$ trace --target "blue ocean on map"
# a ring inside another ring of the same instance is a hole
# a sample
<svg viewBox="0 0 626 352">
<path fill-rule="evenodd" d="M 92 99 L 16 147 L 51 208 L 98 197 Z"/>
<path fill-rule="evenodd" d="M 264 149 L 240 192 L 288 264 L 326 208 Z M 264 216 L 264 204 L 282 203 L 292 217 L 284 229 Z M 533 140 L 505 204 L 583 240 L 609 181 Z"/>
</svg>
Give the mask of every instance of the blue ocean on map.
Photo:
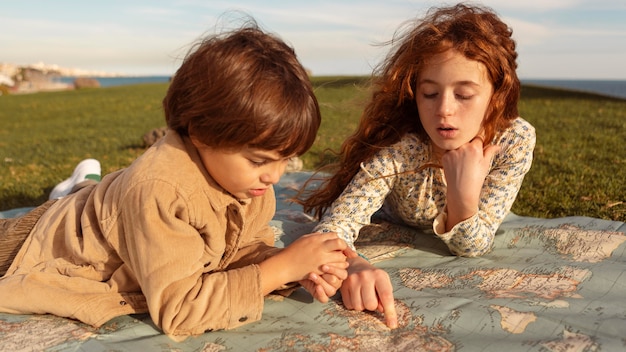
<svg viewBox="0 0 626 352">
<path fill-rule="evenodd" d="M 522 79 L 522 84 L 530 84 L 538 86 L 553 88 L 560 88 L 593 93 L 614 97 L 626 99 L 626 80 L 559 80 L 537 79 Z M 101 87 L 107 87 L 136 84 L 149 83 L 167 83 L 171 78 L 171 76 L 127 76 L 123 77 L 95 77 L 99 82 Z M 66 83 L 72 83 L 75 77 L 62 77 L 60 81 Z"/>
</svg>

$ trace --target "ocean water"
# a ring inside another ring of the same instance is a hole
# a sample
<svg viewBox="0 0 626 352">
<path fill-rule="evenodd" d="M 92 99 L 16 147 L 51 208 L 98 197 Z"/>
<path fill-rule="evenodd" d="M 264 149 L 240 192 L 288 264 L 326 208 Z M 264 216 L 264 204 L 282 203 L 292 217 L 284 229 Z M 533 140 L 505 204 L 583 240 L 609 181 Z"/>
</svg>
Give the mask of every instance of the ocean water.
<svg viewBox="0 0 626 352">
<path fill-rule="evenodd" d="M 99 81 L 101 87 L 107 87 L 127 85 L 135 84 L 148 83 L 165 83 L 170 80 L 171 76 L 129 76 L 127 77 L 92 77 Z M 61 77 L 57 80 L 62 83 L 72 84 L 75 78 L 76 77 Z"/>
<path fill-rule="evenodd" d="M 608 96 L 626 99 L 626 80 L 557 80 L 535 79 L 522 79 L 522 84 L 531 84 L 544 87 L 569 89 L 578 91 L 596 93 Z"/>
<path fill-rule="evenodd" d="M 536 79 L 522 79 L 522 85 L 526 83 L 546 87 L 561 88 L 594 93 L 625 99 L 626 99 L 626 80 L 558 80 Z M 135 84 L 144 83 L 165 83 L 169 81 L 172 76 L 135 76 L 131 77 L 95 77 L 100 83 L 101 87 L 106 87 Z M 62 77 L 59 82 L 68 83 L 72 83 L 75 77 Z"/>
</svg>

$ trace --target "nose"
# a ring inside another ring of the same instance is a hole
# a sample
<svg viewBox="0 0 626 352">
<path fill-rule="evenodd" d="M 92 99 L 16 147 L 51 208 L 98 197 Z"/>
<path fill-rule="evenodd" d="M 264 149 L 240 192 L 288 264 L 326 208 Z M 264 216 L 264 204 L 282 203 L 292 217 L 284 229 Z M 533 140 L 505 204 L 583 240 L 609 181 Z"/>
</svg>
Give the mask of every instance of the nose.
<svg viewBox="0 0 626 352">
<path fill-rule="evenodd" d="M 275 162 L 268 166 L 267 170 L 261 175 L 261 182 L 269 184 L 275 184 L 279 182 L 280 178 L 284 172 L 286 166 L 286 162 L 279 161 L 281 162 Z"/>
<path fill-rule="evenodd" d="M 450 92 L 445 92 L 440 95 L 440 97 L 438 111 L 438 113 L 442 116 L 451 116 L 454 112 L 455 107 L 455 103 L 454 94 Z"/>
</svg>

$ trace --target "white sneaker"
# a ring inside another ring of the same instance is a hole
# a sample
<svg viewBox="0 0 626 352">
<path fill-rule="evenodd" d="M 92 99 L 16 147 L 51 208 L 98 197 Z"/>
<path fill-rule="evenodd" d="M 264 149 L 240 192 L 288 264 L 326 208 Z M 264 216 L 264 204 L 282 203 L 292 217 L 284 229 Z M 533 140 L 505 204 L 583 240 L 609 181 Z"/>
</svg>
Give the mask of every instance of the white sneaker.
<svg viewBox="0 0 626 352">
<path fill-rule="evenodd" d="M 78 164 L 74 170 L 72 176 L 58 184 L 54 187 L 50 194 L 49 199 L 58 199 L 62 198 L 70 193 L 74 186 L 88 179 L 100 181 L 101 177 L 101 166 L 98 160 L 92 159 L 85 159 Z"/>
</svg>

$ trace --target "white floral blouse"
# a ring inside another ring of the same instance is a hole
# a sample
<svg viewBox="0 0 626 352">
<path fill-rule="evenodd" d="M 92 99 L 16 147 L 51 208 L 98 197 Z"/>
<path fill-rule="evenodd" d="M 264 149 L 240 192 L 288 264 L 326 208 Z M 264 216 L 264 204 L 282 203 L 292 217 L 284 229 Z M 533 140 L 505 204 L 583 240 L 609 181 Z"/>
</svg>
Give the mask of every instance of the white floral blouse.
<svg viewBox="0 0 626 352">
<path fill-rule="evenodd" d="M 454 226 L 449 232 L 445 232 L 446 212 L 446 185 L 443 169 L 430 167 L 417 171 L 432 159 L 430 144 L 421 142 L 414 134 L 407 134 L 397 143 L 380 151 L 369 160 L 361 164 L 361 168 L 340 196 L 335 200 L 314 231 L 325 232 L 337 232 L 352 248 L 362 226 L 370 224 L 372 216 L 378 211 L 382 218 L 414 227 L 432 227 L 435 234 L 443 240 L 453 254 L 470 257 L 485 254 L 491 249 L 495 232 L 509 211 L 518 193 L 525 175 L 530 169 L 536 140 L 534 127 L 518 116 L 509 128 L 495 137 L 501 148 L 493 160 L 490 172 L 482 188 L 478 213 Z"/>
</svg>

